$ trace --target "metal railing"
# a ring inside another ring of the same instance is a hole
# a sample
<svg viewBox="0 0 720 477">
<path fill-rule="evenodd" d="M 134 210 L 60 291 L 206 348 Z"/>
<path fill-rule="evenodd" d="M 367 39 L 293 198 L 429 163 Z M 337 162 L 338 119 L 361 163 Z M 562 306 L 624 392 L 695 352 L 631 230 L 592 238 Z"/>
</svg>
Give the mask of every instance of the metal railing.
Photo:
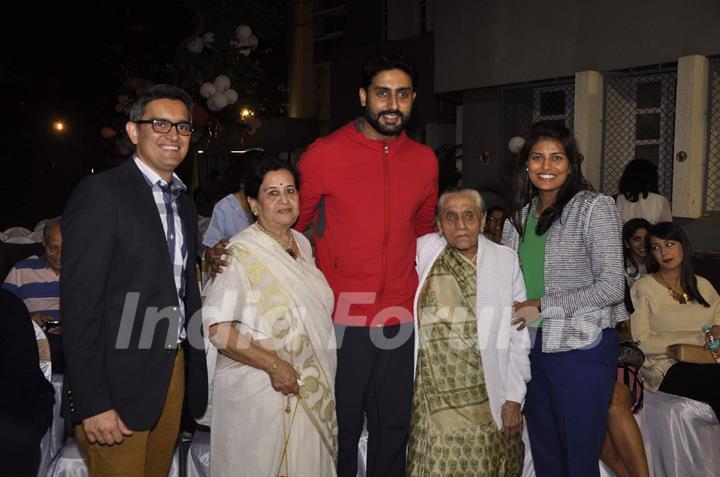
<svg viewBox="0 0 720 477">
<path fill-rule="evenodd" d="M 503 122 L 504 144 L 507 145 L 509 140 L 516 136 L 527 137 L 533 123 L 542 120 L 555 120 L 564 121 L 565 125 L 572 130 L 574 119 L 574 79 L 570 78 L 549 83 L 542 83 L 527 85 L 506 87 L 503 91 Z M 509 158 L 511 153 L 505 148 L 504 154 Z"/>
</svg>

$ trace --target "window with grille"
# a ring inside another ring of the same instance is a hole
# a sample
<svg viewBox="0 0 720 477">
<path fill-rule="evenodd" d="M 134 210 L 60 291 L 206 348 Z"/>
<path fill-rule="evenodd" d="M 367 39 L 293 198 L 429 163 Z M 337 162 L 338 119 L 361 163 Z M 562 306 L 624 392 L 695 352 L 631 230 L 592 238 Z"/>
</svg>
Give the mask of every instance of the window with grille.
<svg viewBox="0 0 720 477">
<path fill-rule="evenodd" d="M 535 122 L 543 120 L 553 120 L 564 121 L 565 125 L 572 130 L 574 118 L 574 81 L 533 86 L 513 87 L 506 88 L 503 93 L 503 109 L 505 145 L 514 136 L 527 137 L 530 131 L 531 125 Z M 508 158 L 510 153 L 506 148 L 505 153 Z"/>
<path fill-rule="evenodd" d="M 624 74 L 610 73 L 605 75 L 602 156 L 601 171 L 601 190 L 608 195 L 618 194 L 618 184 L 627 163 L 636 158 L 646 159 L 658 166 L 659 184 L 659 193 L 672 200 L 672 190 L 675 104 L 677 72 L 669 71 L 638 74 Z"/>
<path fill-rule="evenodd" d="M 720 58 L 711 62 L 708 119 L 708 137 L 707 154 L 704 189 L 704 213 L 708 215 L 716 215 L 720 216 Z"/>
</svg>

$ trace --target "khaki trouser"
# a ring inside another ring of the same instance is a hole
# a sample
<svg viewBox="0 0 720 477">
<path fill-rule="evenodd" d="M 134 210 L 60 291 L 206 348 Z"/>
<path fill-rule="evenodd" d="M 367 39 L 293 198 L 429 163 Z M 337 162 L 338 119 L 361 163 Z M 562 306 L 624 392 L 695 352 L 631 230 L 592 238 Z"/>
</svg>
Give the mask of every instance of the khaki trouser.
<svg viewBox="0 0 720 477">
<path fill-rule="evenodd" d="M 122 443 L 109 446 L 96 443 L 89 443 L 81 424 L 75 426 L 75 435 L 83 451 L 88 465 L 90 476 L 97 477 L 111 476 L 136 477 L 167 477 L 173 452 L 178 438 L 184 391 L 184 357 L 182 348 L 178 348 L 167 396 L 160 418 L 152 429 L 144 431 L 134 431 L 132 435 L 124 438 Z"/>
</svg>

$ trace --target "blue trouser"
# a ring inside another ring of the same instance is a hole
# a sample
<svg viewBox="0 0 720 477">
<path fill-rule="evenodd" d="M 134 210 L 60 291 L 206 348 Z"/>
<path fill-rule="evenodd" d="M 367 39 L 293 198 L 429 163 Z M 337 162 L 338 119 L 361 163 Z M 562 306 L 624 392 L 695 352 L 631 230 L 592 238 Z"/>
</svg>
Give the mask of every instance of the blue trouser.
<svg viewBox="0 0 720 477">
<path fill-rule="evenodd" d="M 588 477 L 599 476 L 599 456 L 607 429 L 608 412 L 615 381 L 618 351 L 618 336 L 615 329 L 605 329 L 596 346 L 564 352 L 542 353 L 540 330 L 530 355 L 532 377 L 528 385 L 524 410 L 535 469 L 537 477 Z"/>
</svg>

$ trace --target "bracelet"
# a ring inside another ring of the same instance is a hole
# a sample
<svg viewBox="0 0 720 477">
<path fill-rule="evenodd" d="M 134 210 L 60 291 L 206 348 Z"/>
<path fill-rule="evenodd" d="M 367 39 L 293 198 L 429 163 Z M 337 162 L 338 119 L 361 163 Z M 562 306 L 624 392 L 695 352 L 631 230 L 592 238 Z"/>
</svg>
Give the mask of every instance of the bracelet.
<svg viewBox="0 0 720 477">
<path fill-rule="evenodd" d="M 276 358 L 273 362 L 271 366 L 269 371 L 266 372 L 269 374 L 271 374 L 277 371 L 278 369 L 278 364 L 281 360 L 280 358 Z"/>
</svg>

